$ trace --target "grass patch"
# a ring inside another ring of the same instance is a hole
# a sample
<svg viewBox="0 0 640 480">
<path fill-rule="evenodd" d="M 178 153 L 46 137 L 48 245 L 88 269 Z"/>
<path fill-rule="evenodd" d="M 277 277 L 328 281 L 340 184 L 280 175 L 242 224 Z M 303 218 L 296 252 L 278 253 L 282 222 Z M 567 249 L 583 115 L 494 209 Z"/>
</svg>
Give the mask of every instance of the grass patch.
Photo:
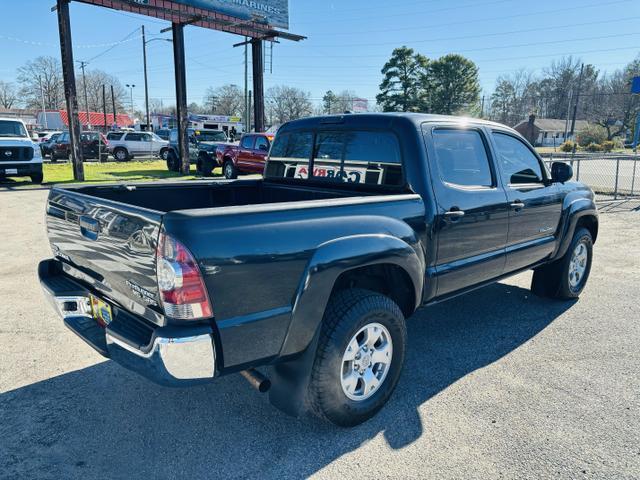
<svg viewBox="0 0 640 480">
<path fill-rule="evenodd" d="M 191 175 L 183 176 L 175 172 L 167 171 L 166 162 L 159 160 L 151 161 L 109 162 L 102 163 L 94 162 L 84 163 L 85 182 L 89 183 L 112 182 L 142 182 L 163 180 L 167 179 L 192 180 L 197 178 L 195 165 L 191 165 Z M 44 185 L 62 184 L 75 182 L 71 163 L 43 163 Z M 18 178 L 14 179 L 10 178 L 0 184 L 0 186 L 21 187 L 28 187 L 35 186 L 27 178 L 23 179 Z M 214 175 L 221 175 L 221 168 L 214 169 Z"/>
</svg>

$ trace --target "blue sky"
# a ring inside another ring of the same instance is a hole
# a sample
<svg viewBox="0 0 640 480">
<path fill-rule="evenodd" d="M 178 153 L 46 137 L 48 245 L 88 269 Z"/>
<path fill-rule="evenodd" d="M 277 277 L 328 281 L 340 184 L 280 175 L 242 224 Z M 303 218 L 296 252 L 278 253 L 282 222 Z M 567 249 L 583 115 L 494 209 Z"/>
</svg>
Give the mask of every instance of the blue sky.
<svg viewBox="0 0 640 480">
<path fill-rule="evenodd" d="M 265 87 L 285 83 L 309 91 L 316 103 L 329 88 L 335 92 L 348 89 L 373 102 L 381 79 L 380 69 L 396 46 L 407 45 L 433 59 L 447 53 L 460 53 L 473 60 L 479 67 L 483 93 L 490 95 L 498 76 L 523 68 L 539 73 L 555 58 L 572 53 L 605 72 L 619 68 L 640 54 L 640 1 L 636 0 L 483 0 L 360 0 L 326 1 L 290 0 L 290 32 L 308 36 L 307 40 L 297 43 L 284 41 L 274 46 L 273 73 L 265 75 Z M 0 31 L 0 79 L 14 81 L 16 68 L 39 55 L 59 56 L 56 14 L 51 12 L 52 0 L 0 0 L 3 10 L 3 27 Z M 243 48 L 231 48 L 241 37 L 190 26 L 185 29 L 189 101 L 201 102 L 206 88 L 232 82 L 243 86 Z M 87 60 L 107 50 L 107 44 L 124 39 L 143 23 L 152 38 L 170 24 L 162 21 L 71 2 L 72 29 L 76 60 Z M 129 39 L 92 61 L 88 68 L 99 68 L 117 76 L 123 82 L 137 84 L 133 99 L 139 108 L 143 102 L 142 55 L 139 34 L 135 33 Z M 153 41 L 148 47 L 151 97 L 175 103 L 171 43 Z"/>
</svg>

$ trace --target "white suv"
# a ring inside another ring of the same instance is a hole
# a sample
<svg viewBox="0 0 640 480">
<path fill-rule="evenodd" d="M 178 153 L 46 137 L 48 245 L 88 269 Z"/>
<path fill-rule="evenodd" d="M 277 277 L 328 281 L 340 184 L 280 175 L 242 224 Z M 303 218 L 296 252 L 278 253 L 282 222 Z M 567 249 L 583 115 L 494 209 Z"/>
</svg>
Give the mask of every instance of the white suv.
<svg viewBox="0 0 640 480">
<path fill-rule="evenodd" d="M 43 180 L 42 157 L 39 145 L 32 140 L 28 133 L 25 125 L 21 120 L 0 118 L 0 179 L 8 177 L 27 176 L 31 177 L 32 182 L 40 184 Z"/>
<path fill-rule="evenodd" d="M 110 152 L 117 161 L 127 161 L 136 156 L 159 156 L 160 150 L 167 146 L 169 142 L 160 138 L 156 134 L 149 132 L 110 132 L 107 136 Z"/>
</svg>

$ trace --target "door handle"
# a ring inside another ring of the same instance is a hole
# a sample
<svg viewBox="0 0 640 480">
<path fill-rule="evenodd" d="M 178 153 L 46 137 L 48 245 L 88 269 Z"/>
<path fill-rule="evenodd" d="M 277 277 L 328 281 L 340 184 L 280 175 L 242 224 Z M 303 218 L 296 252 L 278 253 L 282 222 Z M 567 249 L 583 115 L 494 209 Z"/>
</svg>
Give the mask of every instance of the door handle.
<svg viewBox="0 0 640 480">
<path fill-rule="evenodd" d="M 516 201 L 512 203 L 509 206 L 517 210 L 525 207 L 525 205 L 523 202 L 519 201 Z"/>
<path fill-rule="evenodd" d="M 445 218 L 446 217 L 451 218 L 459 218 L 464 216 L 465 214 L 465 212 L 461 210 L 450 210 L 444 213 Z"/>
</svg>

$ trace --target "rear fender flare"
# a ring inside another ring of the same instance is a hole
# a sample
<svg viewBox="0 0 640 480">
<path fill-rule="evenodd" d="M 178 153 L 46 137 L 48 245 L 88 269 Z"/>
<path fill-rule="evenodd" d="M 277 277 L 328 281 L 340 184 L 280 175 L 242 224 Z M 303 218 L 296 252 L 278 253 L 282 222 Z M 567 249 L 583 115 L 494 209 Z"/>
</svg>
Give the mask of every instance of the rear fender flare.
<svg viewBox="0 0 640 480">
<path fill-rule="evenodd" d="M 340 274 L 353 269 L 378 264 L 393 264 L 403 269 L 408 275 L 414 288 L 415 308 L 420 304 L 424 280 L 425 261 L 421 249 L 413 247 L 403 239 L 385 234 L 366 234 L 335 239 L 320 246 L 309 261 L 296 295 L 293 305 L 291 321 L 280 355 L 284 357 L 303 351 L 311 342 L 315 333 L 322 321 L 325 309 L 336 281 Z"/>
</svg>

